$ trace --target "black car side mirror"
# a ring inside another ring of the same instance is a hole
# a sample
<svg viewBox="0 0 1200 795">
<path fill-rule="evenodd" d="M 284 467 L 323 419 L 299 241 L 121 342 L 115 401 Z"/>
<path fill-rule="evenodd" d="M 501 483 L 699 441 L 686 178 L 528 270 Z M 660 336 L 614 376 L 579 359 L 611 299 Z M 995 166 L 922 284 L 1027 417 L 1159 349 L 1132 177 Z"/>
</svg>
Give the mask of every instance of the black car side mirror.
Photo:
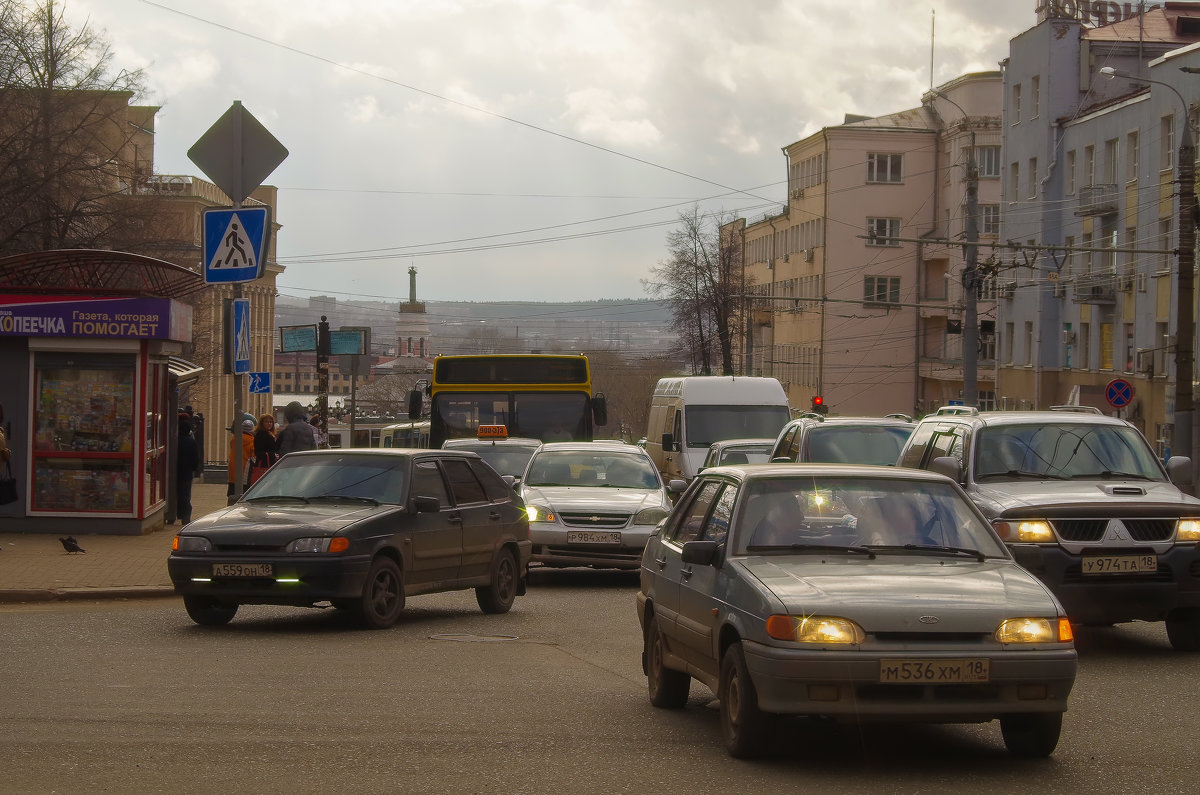
<svg viewBox="0 0 1200 795">
<path fill-rule="evenodd" d="M 438 497 L 421 496 L 413 497 L 413 505 L 415 513 L 428 512 L 436 512 L 440 511 L 440 501 Z"/>
<path fill-rule="evenodd" d="M 719 546 L 716 541 L 706 540 L 685 542 L 682 548 L 681 561 L 686 564 L 712 565 L 716 560 Z"/>
</svg>

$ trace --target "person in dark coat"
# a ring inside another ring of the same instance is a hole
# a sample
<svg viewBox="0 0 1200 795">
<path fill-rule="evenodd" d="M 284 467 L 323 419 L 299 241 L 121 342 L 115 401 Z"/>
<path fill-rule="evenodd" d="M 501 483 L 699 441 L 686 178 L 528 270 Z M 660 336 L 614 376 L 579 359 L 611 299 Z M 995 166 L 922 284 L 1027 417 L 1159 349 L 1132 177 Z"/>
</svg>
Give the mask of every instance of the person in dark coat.
<svg viewBox="0 0 1200 795">
<path fill-rule="evenodd" d="M 254 449 L 253 468 L 254 474 L 247 473 L 248 481 L 252 484 L 269 468 L 279 459 L 278 444 L 276 436 L 275 420 L 273 414 L 262 414 L 260 418 L 254 436 Z"/>
<path fill-rule="evenodd" d="M 192 507 L 191 500 L 193 479 L 201 464 L 198 444 L 192 434 L 191 416 L 185 413 L 180 413 L 177 451 L 176 486 L 176 514 L 183 526 L 191 522 Z"/>
<path fill-rule="evenodd" d="M 293 401 L 287 405 L 284 412 L 287 425 L 278 433 L 278 452 L 280 457 L 294 451 L 311 450 L 316 447 L 315 430 L 306 420 L 306 414 L 304 409 L 298 401 Z"/>
</svg>

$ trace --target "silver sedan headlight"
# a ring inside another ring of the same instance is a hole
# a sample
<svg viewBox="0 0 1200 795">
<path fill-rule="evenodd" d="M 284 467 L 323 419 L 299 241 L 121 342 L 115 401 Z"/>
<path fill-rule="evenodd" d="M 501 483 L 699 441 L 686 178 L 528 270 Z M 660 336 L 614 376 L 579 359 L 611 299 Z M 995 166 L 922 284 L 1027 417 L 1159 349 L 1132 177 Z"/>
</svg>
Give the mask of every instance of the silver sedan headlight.
<svg viewBox="0 0 1200 795">
<path fill-rule="evenodd" d="M 548 506 L 539 504 L 528 504 L 526 509 L 529 522 L 534 523 L 534 522 L 553 523 L 557 521 L 557 516 L 555 511 Z"/>
<path fill-rule="evenodd" d="M 669 511 L 661 507 L 645 508 L 634 515 L 633 525 L 656 525 L 663 519 L 669 515 Z"/>
</svg>

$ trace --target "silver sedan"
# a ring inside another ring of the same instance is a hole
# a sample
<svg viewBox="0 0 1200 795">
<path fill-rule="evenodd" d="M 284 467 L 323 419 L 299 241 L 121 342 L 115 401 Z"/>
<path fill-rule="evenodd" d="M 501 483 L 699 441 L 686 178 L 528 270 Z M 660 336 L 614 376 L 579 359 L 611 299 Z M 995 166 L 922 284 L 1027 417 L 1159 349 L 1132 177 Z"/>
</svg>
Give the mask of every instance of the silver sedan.
<svg viewBox="0 0 1200 795">
<path fill-rule="evenodd" d="M 774 464 L 712 468 L 700 474 L 647 545 L 642 559 L 637 607 L 644 638 L 643 666 L 654 706 L 685 707 L 693 677 L 709 687 L 719 697 L 723 738 L 731 755 L 747 758 L 764 752 L 774 719 L 783 714 L 819 716 L 842 721 L 986 722 L 998 718 L 1007 748 L 1017 756 L 1046 756 L 1055 749 L 1078 665 L 1069 621 L 1057 600 L 1041 582 L 1017 565 L 984 517 L 954 482 L 937 474 L 889 467 Z"/>
</svg>

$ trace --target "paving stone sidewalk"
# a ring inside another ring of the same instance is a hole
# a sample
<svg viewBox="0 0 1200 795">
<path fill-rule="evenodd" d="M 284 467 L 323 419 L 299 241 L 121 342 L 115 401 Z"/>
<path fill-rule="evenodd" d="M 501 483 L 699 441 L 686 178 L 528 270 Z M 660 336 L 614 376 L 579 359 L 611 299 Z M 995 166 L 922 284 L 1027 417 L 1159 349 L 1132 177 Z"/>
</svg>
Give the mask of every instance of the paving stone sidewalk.
<svg viewBox="0 0 1200 795">
<path fill-rule="evenodd" d="M 118 535 L 91 535 L 86 533 L 86 519 L 72 534 L 86 553 L 68 554 L 55 534 L 9 533 L 0 532 L 0 602 L 45 601 L 59 599 L 165 596 L 173 594 L 166 565 L 173 538 L 180 526 L 178 522 L 159 531 L 138 536 Z M 226 485 L 197 482 L 193 486 L 193 519 L 226 506 Z"/>
</svg>

